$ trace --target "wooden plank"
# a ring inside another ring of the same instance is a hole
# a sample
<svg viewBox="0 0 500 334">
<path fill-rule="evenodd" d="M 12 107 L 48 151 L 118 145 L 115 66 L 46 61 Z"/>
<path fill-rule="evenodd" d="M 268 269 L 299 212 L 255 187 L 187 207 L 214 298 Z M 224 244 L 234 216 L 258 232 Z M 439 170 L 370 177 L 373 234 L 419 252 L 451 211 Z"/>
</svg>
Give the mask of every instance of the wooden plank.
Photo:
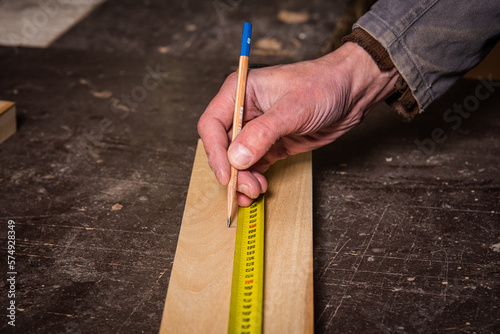
<svg viewBox="0 0 500 334">
<path fill-rule="evenodd" d="M 4 101 L 0 101 L 0 144 L 2 143 L 15 133 L 17 128 L 16 121 L 16 110 L 14 102 Z"/>
<path fill-rule="evenodd" d="M 235 236 L 236 227 L 226 227 L 226 189 L 218 185 L 208 165 L 201 141 L 199 141 L 194 164 L 181 228 L 164 310 L 160 333 L 227 333 Z M 268 171 L 269 187 L 266 199 L 266 237 L 264 307 L 264 333 L 313 333 L 313 277 L 312 248 L 312 179 L 311 154 L 307 153 L 291 157 L 277 163 Z"/>
<path fill-rule="evenodd" d="M 19 46 L 44 48 L 48 47 L 74 25 L 85 18 L 90 12 L 105 0 L 65 1 L 50 1 L 24 0 L 22 4 L 11 1 L 0 1 L 0 37 L 0 45 L 16 47 Z"/>
<path fill-rule="evenodd" d="M 160 333 L 221 333 L 226 330 L 229 310 L 230 292 L 235 236 L 236 228 L 227 228 L 227 204 L 226 189 L 220 186 L 210 170 L 202 144 L 198 141 L 198 146 L 193 167 L 188 194 L 171 275 L 169 285 Z"/>
<path fill-rule="evenodd" d="M 265 235 L 266 241 L 265 254 L 264 323 L 263 327 L 264 333 L 313 333 L 314 329 L 313 302 L 313 275 L 312 212 L 312 154 L 308 152 L 300 155 L 290 157 L 277 163 L 268 171 L 269 189 L 266 199 L 266 224 Z"/>
</svg>

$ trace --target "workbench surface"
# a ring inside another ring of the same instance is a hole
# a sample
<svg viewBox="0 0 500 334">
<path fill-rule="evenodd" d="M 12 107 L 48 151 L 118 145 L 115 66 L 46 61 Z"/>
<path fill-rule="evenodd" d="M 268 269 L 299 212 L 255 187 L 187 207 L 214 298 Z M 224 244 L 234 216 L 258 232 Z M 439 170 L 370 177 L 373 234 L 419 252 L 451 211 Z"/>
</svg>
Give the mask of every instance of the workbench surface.
<svg viewBox="0 0 500 334">
<path fill-rule="evenodd" d="M 158 332 L 183 211 L 197 139 L 196 122 L 238 60 L 192 59 L 174 55 L 108 52 L 104 50 L 79 50 L 65 47 L 64 38 L 56 48 L 36 49 L 0 47 L 0 99 L 17 102 L 18 132 L 0 146 L 0 240 L 6 245 L 8 220 L 15 221 L 16 249 L 16 332 L 85 333 L 95 332 L 152 333 Z M 463 80 L 428 111 L 408 124 L 384 105 L 370 113 L 364 123 L 334 143 L 313 153 L 315 331 L 319 333 L 494 332 L 500 328 L 500 109 L 500 86 L 490 86 L 493 91 L 468 117 L 449 123 L 442 115 L 455 104 L 463 104 L 485 81 Z M 1 281 L 1 307 L 6 309 L 8 281 Z M 0 247 L 2 273 L 7 274 L 7 246 Z M 0 332 L 10 328 L 3 316 Z M 431 139 L 438 128 L 443 129 L 437 141 Z M 415 140 L 426 147 L 420 150 Z"/>
</svg>

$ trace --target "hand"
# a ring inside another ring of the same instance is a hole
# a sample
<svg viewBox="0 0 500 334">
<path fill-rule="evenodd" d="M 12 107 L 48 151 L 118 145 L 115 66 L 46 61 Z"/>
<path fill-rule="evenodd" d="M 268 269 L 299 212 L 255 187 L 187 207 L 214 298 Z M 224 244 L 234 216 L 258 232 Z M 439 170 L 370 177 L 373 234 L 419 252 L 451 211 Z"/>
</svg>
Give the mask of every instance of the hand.
<svg viewBox="0 0 500 334">
<path fill-rule="evenodd" d="M 369 54 L 356 44 L 349 42 L 330 54 L 314 60 L 259 69 L 250 69 L 248 75 L 245 101 L 244 126 L 231 145 L 232 121 L 235 100 L 237 75 L 233 73 L 226 80 L 199 120 L 198 130 L 207 153 L 209 164 L 220 184 L 227 185 L 230 178 L 230 164 L 239 170 L 238 183 L 238 201 L 241 206 L 249 206 L 252 200 L 267 190 L 267 181 L 263 174 L 273 163 L 288 156 L 313 150 L 332 142 L 360 122 L 367 112 L 393 92 L 398 73 L 395 69 L 387 72 L 381 72 Z"/>
</svg>

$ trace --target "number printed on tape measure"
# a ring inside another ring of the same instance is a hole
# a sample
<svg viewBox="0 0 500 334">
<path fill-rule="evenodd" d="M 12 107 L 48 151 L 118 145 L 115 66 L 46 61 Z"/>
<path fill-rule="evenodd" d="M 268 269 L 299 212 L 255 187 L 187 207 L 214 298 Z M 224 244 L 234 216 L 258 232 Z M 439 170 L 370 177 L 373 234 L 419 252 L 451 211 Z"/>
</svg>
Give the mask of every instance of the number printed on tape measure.
<svg viewBox="0 0 500 334">
<path fill-rule="evenodd" d="M 236 237 L 235 253 L 231 298 L 229 328 L 228 333 L 246 333 L 250 334 L 257 333 L 261 333 L 262 329 L 263 282 L 264 240 L 264 200 L 262 196 L 249 207 L 239 209 Z"/>
</svg>

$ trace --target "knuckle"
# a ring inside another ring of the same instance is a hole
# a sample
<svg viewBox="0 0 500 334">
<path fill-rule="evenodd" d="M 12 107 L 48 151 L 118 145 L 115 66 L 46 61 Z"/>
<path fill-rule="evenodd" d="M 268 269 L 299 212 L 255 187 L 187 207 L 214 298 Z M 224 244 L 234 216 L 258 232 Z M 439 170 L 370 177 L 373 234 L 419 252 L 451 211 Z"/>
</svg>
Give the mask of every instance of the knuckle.
<svg viewBox="0 0 500 334">
<path fill-rule="evenodd" d="M 273 127 L 271 124 L 263 122 L 259 118 L 258 121 L 253 124 L 253 133 L 254 137 L 257 142 L 274 142 L 276 137 L 275 132 L 277 127 Z"/>
<path fill-rule="evenodd" d="M 205 129 L 205 115 L 203 114 L 198 121 L 197 126 L 197 130 L 199 135 L 202 136 Z"/>
<path fill-rule="evenodd" d="M 227 76 L 224 82 L 224 85 L 233 84 L 237 79 L 238 72 L 233 72 Z"/>
</svg>

